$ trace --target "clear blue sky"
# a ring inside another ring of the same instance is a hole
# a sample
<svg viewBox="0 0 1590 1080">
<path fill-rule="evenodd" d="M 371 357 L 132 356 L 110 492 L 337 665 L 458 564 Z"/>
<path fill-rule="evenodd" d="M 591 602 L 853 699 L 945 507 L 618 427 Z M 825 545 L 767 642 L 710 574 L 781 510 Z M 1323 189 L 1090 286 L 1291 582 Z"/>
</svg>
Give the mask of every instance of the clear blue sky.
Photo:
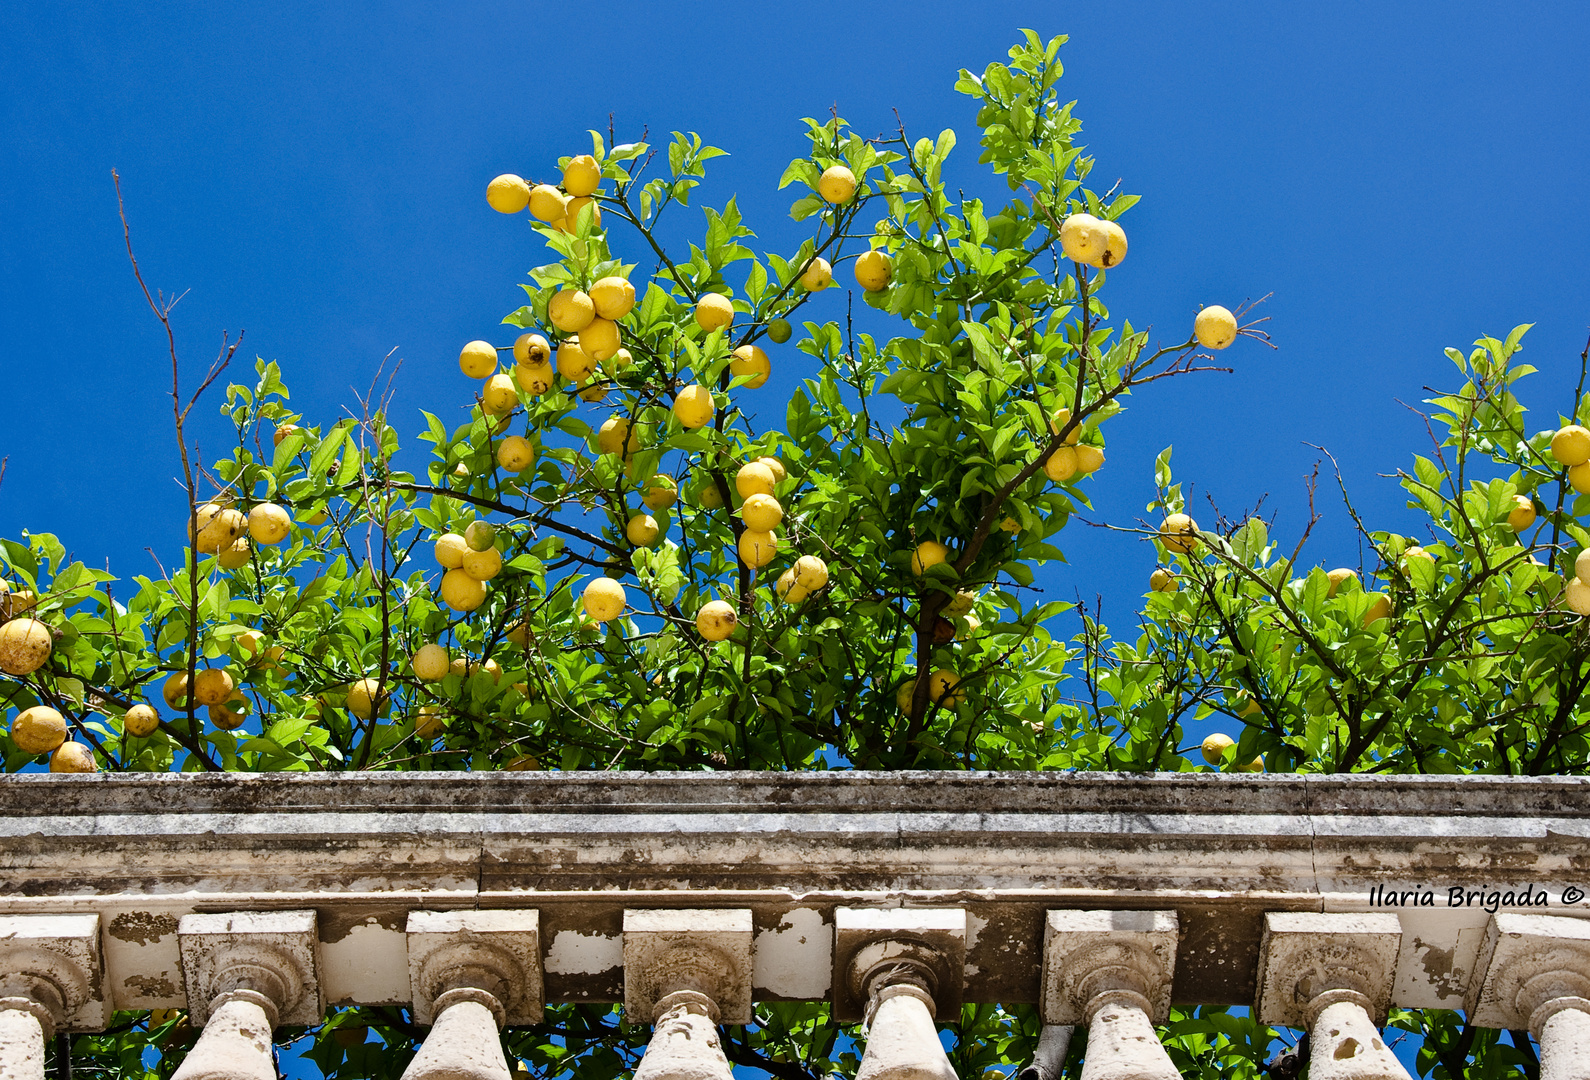
<svg viewBox="0 0 1590 1080">
<path fill-rule="evenodd" d="M 280 360 L 299 408 L 328 424 L 394 347 L 405 360 L 394 416 L 416 433 L 422 406 L 451 417 L 464 397 L 454 358 L 466 339 L 511 340 L 499 318 L 522 300 L 515 283 L 547 254 L 526 226 L 484 206 L 485 181 L 504 170 L 542 177 L 613 116 L 622 138 L 694 129 L 733 155 L 716 163 L 704 199 L 719 206 L 733 193 L 767 248 L 790 251 L 798 234 L 775 179 L 804 143 L 798 119 L 835 107 L 865 134 L 891 129 L 894 108 L 916 133 L 962 132 L 950 180 L 972 192 L 999 193 L 976 164 L 971 108 L 951 89 L 956 69 L 997 60 L 1022 26 L 1071 35 L 1062 90 L 1077 99 L 1097 174 L 1145 197 L 1126 219 L 1132 253 L 1108 284 L 1113 311 L 1179 340 L 1200 303 L 1236 304 L 1269 292 L 1275 353 L 1245 342 L 1223 354 L 1238 371 L 1151 388 L 1109 426 L 1109 464 L 1092 482 L 1100 517 L 1129 522 L 1150 498 L 1153 454 L 1174 443 L 1176 471 L 1234 513 L 1268 493 L 1280 535 L 1293 536 L 1305 520 L 1302 481 L 1322 444 L 1335 451 L 1372 522 L 1409 522 L 1390 472 L 1423 445 L 1423 428 L 1402 406 L 1455 375 L 1440 349 L 1533 320 L 1525 358 L 1547 372 L 1524 384 L 1543 428 L 1565 407 L 1590 318 L 1590 101 L 1582 73 L 1590 10 L 1579 4 L 1447 5 L 1118 2 L 1087 6 L 1023 3 L 598 4 L 60 4 L 13 0 L 0 9 L 0 360 L 7 420 L 0 427 L 0 535 L 53 530 L 81 557 L 128 574 L 154 571 L 146 546 L 168 557 L 183 541 L 163 342 L 127 271 L 109 173 L 121 170 L 142 263 L 152 285 L 190 293 L 176 313 L 182 351 L 197 370 L 227 330 L 247 329 L 241 376 L 256 354 Z M 1070 561 L 1040 579 L 1058 594 L 1102 592 L 1119 630 L 1153 560 L 1147 546 L 1075 525 L 1061 536 Z M 1311 556 L 1326 565 L 1357 562 L 1345 516 L 1327 493 Z M 807 372 L 792 348 L 777 357 L 768 396 Z M 211 460 L 226 437 L 211 407 L 197 430 Z"/>
</svg>

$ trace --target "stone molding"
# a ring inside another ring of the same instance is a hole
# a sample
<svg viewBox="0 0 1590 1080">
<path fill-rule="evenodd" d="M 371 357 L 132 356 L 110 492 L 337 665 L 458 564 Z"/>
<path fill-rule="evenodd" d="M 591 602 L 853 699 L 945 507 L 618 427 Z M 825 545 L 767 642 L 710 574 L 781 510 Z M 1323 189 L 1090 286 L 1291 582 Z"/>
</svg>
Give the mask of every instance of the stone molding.
<svg viewBox="0 0 1590 1080">
<path fill-rule="evenodd" d="M 532 910 L 419 911 L 410 912 L 406 925 L 410 979 L 416 1023 L 433 1024 L 438 998 L 452 990 L 467 989 L 489 993 L 502 1011 L 497 1021 L 503 1026 L 539 1023 L 544 1008 L 539 912 Z"/>
<path fill-rule="evenodd" d="M 1253 1004 L 1265 911 L 1392 912 L 1404 928 L 1392 1002 L 1407 1008 L 1461 1008 L 1489 917 L 1481 889 L 1496 897 L 1530 886 L 1550 907 L 1500 909 L 1590 917 L 1590 901 L 1564 901 L 1590 863 L 1590 781 L 1585 778 L 1238 776 L 1179 774 L 831 773 L 672 773 L 131 776 L 14 775 L 0 785 L 0 915 L 99 914 L 108 1008 L 180 1008 L 186 1005 L 176 926 L 190 912 L 315 908 L 319 918 L 323 995 L 334 1004 L 394 1005 L 411 1001 L 404 920 L 413 909 L 538 909 L 548 1001 L 622 1001 L 622 911 L 645 908 L 749 908 L 754 922 L 753 991 L 758 1000 L 791 1001 L 831 997 L 835 909 L 962 907 L 967 917 L 964 1000 L 1031 1004 L 1042 1000 L 1039 955 L 1048 910 L 1176 909 L 1181 932 L 1172 996 L 1183 1003 Z M 1474 890 L 1462 906 L 1449 906 L 1447 889 Z M 1434 904 L 1414 906 L 1420 888 Z"/>
<path fill-rule="evenodd" d="M 920 985 L 931 1000 L 934 1018 L 948 1022 L 958 1017 L 963 998 L 967 929 L 967 913 L 961 908 L 840 908 L 834 911 L 833 989 L 834 1015 L 840 1022 L 853 1023 L 866 1020 L 873 983 L 893 972 Z"/>
<path fill-rule="evenodd" d="M 1146 1013 L 1158 1024 L 1168 1019 L 1179 937 L 1179 925 L 1176 911 L 1093 910 L 1089 911 L 1058 910 L 1047 913 L 1043 945 L 1041 1013 L 1045 1024 L 1074 1025 L 1087 1023 L 1088 1004 L 1102 993 L 1119 990 L 1132 992 L 1144 999 Z"/>
<path fill-rule="evenodd" d="M 319 941 L 314 910 L 265 912 L 245 911 L 217 914 L 184 915 L 177 929 L 189 1013 L 193 1023 L 202 1026 L 209 1018 L 212 1005 L 221 994 L 244 989 L 265 997 L 275 1009 L 277 1024 L 310 1025 L 318 1023 L 326 1010 L 317 974 Z"/>
<path fill-rule="evenodd" d="M 713 1022 L 741 1025 L 752 1022 L 753 918 L 749 909 L 626 909 L 623 916 L 624 1003 L 626 1018 L 632 1023 L 657 1023 L 659 1002 L 681 991 L 691 991 L 709 999 L 718 1012 Z"/>
<path fill-rule="evenodd" d="M 1261 943 L 1259 987 L 1254 1006 L 1260 1021 L 1277 1026 L 1304 1027 L 1311 1025 L 1310 1004 L 1331 991 L 1348 991 L 1359 996 L 1363 1006 L 1377 1025 L 1383 1025 L 1389 1005 L 1403 931 L 1396 915 L 1304 912 L 1272 912 L 1265 915 L 1265 932 Z"/>
<path fill-rule="evenodd" d="M 104 994 L 99 915 L 64 915 L 0 916 L 0 997 L 25 997 L 44 1007 L 54 1028 L 66 1031 L 102 1031 L 109 1016 Z"/>
<path fill-rule="evenodd" d="M 1498 913 L 1491 919 L 1480 954 L 1476 976 L 1465 997 L 1465 1009 L 1472 1024 L 1485 1027 L 1519 1029 L 1531 1028 L 1536 1012 L 1553 1000 L 1566 999 L 1590 1000 L 1590 922 L 1569 918 Z"/>
</svg>

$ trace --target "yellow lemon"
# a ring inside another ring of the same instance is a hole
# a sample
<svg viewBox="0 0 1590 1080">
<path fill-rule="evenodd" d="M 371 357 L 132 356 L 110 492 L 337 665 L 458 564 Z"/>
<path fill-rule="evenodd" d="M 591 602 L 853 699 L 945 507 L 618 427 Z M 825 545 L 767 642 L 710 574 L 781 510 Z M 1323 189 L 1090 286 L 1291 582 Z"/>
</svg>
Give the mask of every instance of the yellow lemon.
<svg viewBox="0 0 1590 1080">
<path fill-rule="evenodd" d="M 502 566 L 501 554 L 494 546 L 481 551 L 470 550 L 465 555 L 460 568 L 469 577 L 482 582 L 491 580 L 500 573 Z"/>
<path fill-rule="evenodd" d="M 1119 264 L 1124 259 L 1127 249 L 1126 235 L 1120 225 L 1113 221 L 1100 221 L 1100 228 L 1105 236 L 1105 249 L 1101 252 L 1095 265 L 1102 268 L 1109 268 Z"/>
<path fill-rule="evenodd" d="M 572 233 L 576 231 L 580 212 L 587 206 L 592 206 L 591 227 L 596 230 L 601 228 L 601 212 L 600 207 L 591 197 L 575 197 L 568 200 L 565 209 L 565 218 L 559 227 L 565 232 Z"/>
<path fill-rule="evenodd" d="M 170 708 L 181 709 L 186 707 L 188 695 L 188 677 L 186 671 L 179 671 L 170 676 L 162 686 L 162 696 Z"/>
<path fill-rule="evenodd" d="M 733 304 L 727 297 L 717 293 L 707 293 L 700 298 L 694 310 L 694 317 L 699 326 L 708 333 L 730 326 L 734 318 Z"/>
<path fill-rule="evenodd" d="M 1084 475 L 1089 475 L 1101 468 L 1105 461 L 1105 456 L 1102 449 L 1088 444 L 1079 444 L 1074 449 L 1077 472 Z"/>
<path fill-rule="evenodd" d="M 628 418 L 614 415 L 603 423 L 597 433 L 597 446 L 600 453 L 609 454 L 621 454 L 626 458 L 635 453 L 639 446 L 637 433 Z"/>
<path fill-rule="evenodd" d="M 1570 579 L 1564 591 L 1564 599 L 1571 610 L 1580 615 L 1590 615 L 1590 586 L 1577 576 Z"/>
<path fill-rule="evenodd" d="M 577 383 L 589 378 L 596 368 L 596 361 L 584 351 L 578 337 L 570 336 L 558 347 L 556 358 L 557 373 L 563 377 Z"/>
<path fill-rule="evenodd" d="M 1570 484 L 1575 491 L 1580 494 L 1590 494 L 1590 462 L 1586 462 L 1571 466 L 1567 470 Z"/>
<path fill-rule="evenodd" d="M 444 678 L 450 669 L 451 661 L 447 650 L 439 644 L 429 642 L 416 650 L 411 659 L 411 664 L 415 677 L 424 682 L 433 682 Z"/>
<path fill-rule="evenodd" d="M 477 610 L 486 600 L 486 587 L 484 581 L 472 577 L 461 568 L 450 569 L 443 575 L 440 590 L 443 603 L 452 610 L 463 612 Z"/>
<path fill-rule="evenodd" d="M 714 478 L 708 476 L 697 489 L 696 498 L 699 505 L 704 509 L 717 509 L 723 506 L 723 497 Z"/>
<path fill-rule="evenodd" d="M 1151 573 L 1149 581 L 1150 589 L 1156 592 L 1173 593 L 1179 591 L 1179 581 L 1174 573 L 1164 568 L 1157 568 Z"/>
<path fill-rule="evenodd" d="M 963 700 L 964 694 L 959 689 L 959 678 L 957 674 L 946 669 L 936 669 L 930 676 L 929 690 L 930 698 L 942 707 L 949 708 L 956 706 Z"/>
<path fill-rule="evenodd" d="M 1356 572 L 1349 568 L 1338 568 L 1327 572 L 1329 583 L 1327 597 L 1334 597 L 1342 585 L 1349 581 L 1356 582 L 1357 578 Z"/>
<path fill-rule="evenodd" d="M 715 413 L 715 405 L 713 397 L 709 389 L 701 384 L 693 384 L 682 389 L 676 397 L 672 411 L 686 430 L 695 430 L 711 422 Z"/>
<path fill-rule="evenodd" d="M 484 379 L 497 369 L 497 349 L 488 342 L 477 340 L 466 344 L 461 351 L 459 359 L 460 368 L 466 376 L 476 379 Z"/>
<path fill-rule="evenodd" d="M 814 257 L 800 276 L 800 282 L 809 291 L 813 292 L 825 289 L 832 283 L 832 268 L 828 261 L 820 257 Z"/>
<path fill-rule="evenodd" d="M 919 543 L 913 553 L 911 566 L 913 574 L 917 576 L 922 576 L 928 568 L 945 562 L 950 554 L 947 546 L 936 541 L 928 540 Z"/>
<path fill-rule="evenodd" d="M 365 678 L 357 681 L 351 685 L 348 691 L 346 703 L 348 710 L 361 719 L 369 719 L 385 707 L 387 694 L 381 692 L 379 681 L 371 678 Z"/>
<path fill-rule="evenodd" d="M 1166 516 L 1160 528 L 1160 540 L 1168 550 L 1183 553 L 1192 552 L 1200 540 L 1197 523 L 1189 515 L 1182 513 L 1174 513 Z"/>
<path fill-rule="evenodd" d="M 530 199 L 530 187 L 524 179 L 514 174 L 505 174 L 495 177 L 488 185 L 486 196 L 489 205 L 496 211 L 506 214 L 518 213 L 526 208 Z"/>
<path fill-rule="evenodd" d="M 775 585 L 776 595 L 784 602 L 791 605 L 797 605 L 806 599 L 811 592 L 797 583 L 796 570 L 792 567 L 779 576 Z"/>
<path fill-rule="evenodd" d="M 1222 733 L 1215 733 L 1206 737 L 1202 742 L 1200 749 L 1204 758 L 1209 764 L 1217 766 L 1222 763 L 1225 749 L 1235 745 L 1235 741 L 1229 736 Z"/>
<path fill-rule="evenodd" d="M 23 752 L 34 755 L 52 752 L 66 740 L 67 726 L 62 713 L 48 706 L 36 705 L 20 712 L 12 722 L 10 734 L 13 740 Z"/>
<path fill-rule="evenodd" d="M 1061 224 L 1060 237 L 1063 254 L 1075 263 L 1095 264 L 1107 250 L 1108 238 L 1101 221 L 1092 215 L 1085 213 L 1076 213 L 1067 217 Z"/>
<path fill-rule="evenodd" d="M 517 407 L 519 399 L 514 379 L 506 373 L 493 374 L 484 384 L 481 393 L 483 411 L 495 417 L 508 415 Z"/>
<path fill-rule="evenodd" d="M 207 713 L 212 724 L 224 730 L 235 730 L 243 725 L 252 711 L 251 701 L 240 691 L 234 691 L 226 700 L 218 704 L 209 706 Z"/>
<path fill-rule="evenodd" d="M 1072 412 L 1069 407 L 1059 407 L 1052 415 L 1049 422 L 1051 433 L 1057 435 L 1070 423 Z M 1081 426 L 1079 425 L 1067 432 L 1064 441 L 1066 445 L 1075 445 L 1079 443 L 1081 435 Z"/>
<path fill-rule="evenodd" d="M 1507 522 L 1510 528 L 1516 533 L 1521 532 L 1533 525 L 1537 517 L 1537 513 L 1533 501 L 1530 497 L 1522 495 L 1515 495 L 1512 500 L 1513 506 L 1508 515 Z"/>
<path fill-rule="evenodd" d="M 1573 466 L 1590 462 L 1590 429 L 1575 424 L 1564 427 L 1554 434 L 1550 444 L 1551 453 L 1559 463 L 1565 466 Z"/>
<path fill-rule="evenodd" d="M 793 567 L 795 583 L 810 592 L 815 592 L 827 587 L 829 576 L 827 565 L 821 558 L 813 555 L 804 555 L 797 559 Z"/>
<path fill-rule="evenodd" d="M 533 445 L 526 439 L 520 436 L 508 436 L 498 446 L 497 457 L 499 466 L 506 471 L 516 473 L 521 472 L 530 467 L 534 460 L 535 453 Z"/>
<path fill-rule="evenodd" d="M 744 564 L 754 569 L 758 569 L 772 561 L 777 555 L 779 548 L 779 540 L 774 533 L 745 530 L 741 535 L 738 546 L 738 554 Z"/>
<path fill-rule="evenodd" d="M 564 167 L 562 177 L 564 189 L 569 195 L 579 197 L 588 196 L 595 192 L 600 184 L 601 170 L 593 156 L 587 154 L 572 157 Z"/>
<path fill-rule="evenodd" d="M 583 593 L 582 599 L 584 610 L 591 618 L 600 623 L 608 622 L 620 616 L 626 604 L 625 590 L 621 584 L 609 578 L 599 577 L 589 583 Z"/>
<path fill-rule="evenodd" d="M 1389 616 L 1391 610 L 1389 597 L 1381 595 L 1375 595 L 1363 618 L 1363 624 L 1366 628 Z"/>
<path fill-rule="evenodd" d="M 623 276 L 610 276 L 598 280 L 592 284 L 589 294 L 599 317 L 611 321 L 616 321 L 624 317 L 633 307 L 636 301 L 636 292 L 634 286 Z"/>
<path fill-rule="evenodd" d="M 592 320 L 579 334 L 580 349 L 597 362 L 611 358 L 618 352 L 620 339 L 617 324 L 609 320 L 599 317 Z"/>
<path fill-rule="evenodd" d="M 775 497 L 766 493 L 756 493 L 746 498 L 741 508 L 740 515 L 747 529 L 760 532 L 770 532 L 780 524 L 784 515 L 783 510 Z"/>
<path fill-rule="evenodd" d="M 225 569 L 237 569 L 245 565 L 249 562 L 251 554 L 251 547 L 248 539 L 240 537 L 231 545 L 219 553 L 218 560 L 221 567 Z"/>
<path fill-rule="evenodd" d="M 461 566 L 465 554 L 470 550 L 463 535 L 449 532 L 439 537 L 435 544 L 434 550 L 437 561 L 445 569 L 455 569 Z"/>
<path fill-rule="evenodd" d="M 428 742 L 433 740 L 445 731 L 446 715 L 439 706 L 421 706 L 416 715 L 414 733 L 417 739 Z"/>
<path fill-rule="evenodd" d="M 770 361 L 765 351 L 754 345 L 744 345 L 734 350 L 730 364 L 730 372 L 733 377 L 750 376 L 744 385 L 749 388 L 758 388 L 766 382 L 770 373 Z"/>
<path fill-rule="evenodd" d="M 743 466 L 736 472 L 735 487 L 742 499 L 747 499 L 756 494 L 774 495 L 776 483 L 774 475 L 768 467 L 760 462 L 751 462 Z"/>
<path fill-rule="evenodd" d="M 875 249 L 862 253 L 855 262 L 854 271 L 857 282 L 866 292 L 875 292 L 885 289 L 890 283 L 892 276 L 892 261 L 885 252 Z"/>
<path fill-rule="evenodd" d="M 193 684 L 194 698 L 198 704 L 208 706 L 220 704 L 232 694 L 235 688 L 234 680 L 229 671 L 223 668 L 202 669 L 195 673 Z"/>
<path fill-rule="evenodd" d="M 626 526 L 626 537 L 635 546 L 649 548 L 657 542 L 661 531 L 656 520 L 650 514 L 638 513 L 631 517 Z"/>
<path fill-rule="evenodd" d="M 138 704 L 128 709 L 123 718 L 124 730 L 127 735 L 141 738 L 151 736 L 159 725 L 158 715 L 152 707 L 146 704 Z"/>
<path fill-rule="evenodd" d="M 565 218 L 567 198 L 552 185 L 540 184 L 530 190 L 527 201 L 531 215 L 538 220 L 550 224 L 556 224 Z"/>
<path fill-rule="evenodd" d="M 283 507 L 270 503 L 265 503 L 254 506 L 248 514 L 248 531 L 253 540 L 259 544 L 270 545 L 278 543 L 291 532 L 291 517 Z"/>
<path fill-rule="evenodd" d="M 762 456 L 755 459 L 759 463 L 765 465 L 772 473 L 776 484 L 784 481 L 787 475 L 787 471 L 780 459 L 774 456 Z"/>
<path fill-rule="evenodd" d="M 1223 306 L 1214 305 L 1204 308 L 1195 316 L 1194 331 L 1198 343 L 1205 348 L 1215 350 L 1224 349 L 1233 343 L 1238 333 L 1238 325 L 1234 314 Z"/>
<path fill-rule="evenodd" d="M 1075 447 L 1062 445 L 1049 456 L 1043 466 L 1046 475 L 1052 482 L 1061 483 L 1070 480 L 1078 473 L 1078 457 Z"/>
<path fill-rule="evenodd" d="M 642 491 L 642 502 L 651 510 L 665 510 L 672 506 L 677 499 L 678 490 L 676 480 L 665 474 L 654 474 L 647 482 Z"/>
<path fill-rule="evenodd" d="M 58 748 L 51 757 L 50 768 L 51 773 L 75 773 L 84 774 L 97 772 L 98 768 L 90 748 L 80 743 L 68 742 Z"/>
<path fill-rule="evenodd" d="M 826 201 L 832 204 L 842 204 L 849 201 L 854 196 L 857 186 L 855 176 L 849 168 L 843 165 L 829 166 L 821 175 L 818 184 L 818 194 Z"/>
<path fill-rule="evenodd" d="M 701 606 L 696 617 L 696 626 L 703 639 L 714 642 L 725 640 L 732 634 L 738 623 L 736 612 L 730 604 L 721 600 L 713 600 Z"/>
<path fill-rule="evenodd" d="M 595 319 L 595 307 L 589 295 L 579 289 L 563 289 L 553 294 L 548 303 L 548 318 L 558 330 L 568 333 L 579 333 Z"/>
<path fill-rule="evenodd" d="M 551 350 L 547 339 L 536 333 L 526 333 L 517 338 L 513 347 L 513 353 L 516 364 L 528 366 L 534 366 L 547 363 L 551 357 Z"/>
</svg>

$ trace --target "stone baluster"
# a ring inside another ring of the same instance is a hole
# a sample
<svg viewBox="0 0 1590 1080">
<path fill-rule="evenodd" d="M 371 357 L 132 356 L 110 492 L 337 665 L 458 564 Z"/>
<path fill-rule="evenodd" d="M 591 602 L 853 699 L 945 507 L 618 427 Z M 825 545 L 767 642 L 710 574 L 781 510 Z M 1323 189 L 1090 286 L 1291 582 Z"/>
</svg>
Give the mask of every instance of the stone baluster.
<svg viewBox="0 0 1590 1080">
<path fill-rule="evenodd" d="M 1179 929 L 1175 911 L 1087 911 L 1063 910 L 1047 912 L 1043 961 L 1041 1012 L 1046 1025 L 1087 1024 L 1087 1033 L 1081 1080 L 1179 1080 L 1180 1076 L 1158 1038 L 1153 1024 L 1167 1021 Z"/>
<path fill-rule="evenodd" d="M 1389 1007 L 1401 937 L 1400 921 L 1392 914 L 1267 913 L 1260 953 L 1256 1013 L 1261 1021 L 1272 1026 L 1307 1027 L 1310 1037 L 1310 1080 L 1411 1080 L 1383 1039 L 1380 1030 Z"/>
<path fill-rule="evenodd" d="M 403 1074 L 403 1080 L 512 1080 L 501 1042 L 502 1028 L 530 1024 L 540 1021 L 544 1004 L 538 912 L 534 910 L 473 910 L 444 912 L 416 911 L 408 915 L 407 936 L 412 999 L 416 1022 L 432 1026 L 422 1046 Z"/>
<path fill-rule="evenodd" d="M 178 940 L 190 1019 L 204 1030 L 173 1076 L 173 1080 L 276 1080 L 271 1035 L 278 1024 L 312 1025 L 320 1022 L 325 1007 L 318 978 L 319 942 L 314 910 L 186 915 L 178 923 Z"/>
<path fill-rule="evenodd" d="M 835 913 L 835 1014 L 843 1022 L 865 1021 L 868 1037 L 856 1080 L 956 1080 L 956 1075 L 940 1041 L 936 1021 L 939 1016 L 958 1018 L 964 981 L 966 917 L 961 909 L 839 909 Z"/>
<path fill-rule="evenodd" d="M 101 1031 L 107 1014 L 101 987 L 103 970 L 98 915 L 35 915 L 0 917 L 0 1080 L 44 1080 L 46 1043 L 59 1031 Z"/>
<path fill-rule="evenodd" d="M 1464 1004 L 1470 1023 L 1482 1027 L 1529 1030 L 1539 1045 L 1540 1080 L 1590 1080 L 1590 922 L 1574 918 L 1500 913 L 1492 916 L 1475 968 L 1480 975 L 1471 982 Z"/>
<path fill-rule="evenodd" d="M 655 1029 L 635 1075 L 635 1080 L 733 1080 L 716 1028 L 719 1023 L 748 1024 L 752 1021 L 752 912 L 744 909 L 693 910 L 689 909 L 625 910 L 623 926 L 625 1013 L 631 1022 L 651 1022 Z"/>
</svg>

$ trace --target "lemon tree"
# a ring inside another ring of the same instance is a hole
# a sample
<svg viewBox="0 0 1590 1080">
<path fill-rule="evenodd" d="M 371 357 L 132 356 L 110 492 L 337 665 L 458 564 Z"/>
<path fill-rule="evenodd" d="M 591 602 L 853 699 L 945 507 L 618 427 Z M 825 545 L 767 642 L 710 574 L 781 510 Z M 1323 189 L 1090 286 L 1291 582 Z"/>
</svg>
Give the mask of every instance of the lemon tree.
<svg viewBox="0 0 1590 1080">
<path fill-rule="evenodd" d="M 1116 642 L 1092 619 L 1069 641 L 1064 604 L 1034 601 L 1033 568 L 1059 557 L 1058 535 L 1106 466 L 1104 429 L 1136 388 L 1214 365 L 1213 352 L 1263 334 L 1224 306 L 1157 316 L 1178 331 L 1162 342 L 1106 310 L 1108 276 L 1130 272 L 1125 216 L 1138 197 L 1093 188 L 1079 121 L 1058 93 L 1060 39 L 1026 34 L 1004 61 L 955 82 L 976 107 L 977 150 L 959 150 L 955 131 L 863 138 L 839 118 L 805 121 L 806 148 L 777 179 L 806 238 L 785 250 L 762 250 L 734 200 L 703 203 L 716 148 L 687 133 L 657 145 L 604 139 L 559 160 L 532 157 L 488 185 L 485 203 L 525 235 L 524 303 L 445 359 L 457 412 L 425 414 L 412 441 L 375 390 L 337 421 L 295 409 L 278 363 L 224 391 L 236 448 L 203 470 L 190 463 L 184 405 L 172 395 L 190 513 L 188 549 L 159 576 L 121 577 L 71 561 L 50 533 L 1 540 L 0 687 L 10 721 L 0 744 L 8 769 L 92 770 L 1070 768 L 1270 768 L 1530 771 L 1576 769 L 1585 757 L 1578 708 L 1586 656 L 1566 560 L 1580 539 L 1570 465 L 1523 431 L 1509 363 L 1522 332 L 1458 359 L 1469 385 L 1438 403 L 1452 431 L 1445 455 L 1406 478 L 1436 531 L 1411 559 L 1405 539 L 1366 531 L 1380 560 L 1347 580 L 1279 556 L 1261 521 L 1204 531 L 1188 516 L 1162 456 L 1153 532 L 1161 551 L 1138 642 Z M 724 1032 L 730 1061 L 792 1080 L 855 1072 L 855 1042 L 819 1005 L 762 1004 L 756 1027 Z M 509 1048 L 533 1075 L 611 1076 L 633 1067 L 647 1035 L 604 1006 L 554 1006 L 545 1025 L 509 1033 Z M 328 1076 L 398 1076 L 424 1032 L 400 1009 L 334 1011 L 307 1052 Z M 1191 1075 L 1255 1075 L 1275 1036 L 1246 1017 L 1208 1008 L 1177 1015 L 1168 1043 Z M 110 1034 L 77 1038 L 78 1066 L 117 1075 L 168 1074 L 195 1032 L 176 1016 L 122 1016 Z M 1026 1060 L 1039 1032 L 1030 1007 L 967 1006 L 954 1058 L 962 1077 Z M 947 191 L 942 169 L 954 152 L 975 154 L 1007 197 L 983 200 Z M 1184 747 L 1183 724 L 1221 708 L 1240 718 L 1238 738 Z M 1467 1053 L 1508 1053 L 1440 1018 L 1408 1015 Z M 773 372 L 799 380 L 789 399 L 770 397 Z M 1513 470 L 1480 480 L 1470 460 Z M 226 351 L 198 390 L 224 373 Z"/>
</svg>

